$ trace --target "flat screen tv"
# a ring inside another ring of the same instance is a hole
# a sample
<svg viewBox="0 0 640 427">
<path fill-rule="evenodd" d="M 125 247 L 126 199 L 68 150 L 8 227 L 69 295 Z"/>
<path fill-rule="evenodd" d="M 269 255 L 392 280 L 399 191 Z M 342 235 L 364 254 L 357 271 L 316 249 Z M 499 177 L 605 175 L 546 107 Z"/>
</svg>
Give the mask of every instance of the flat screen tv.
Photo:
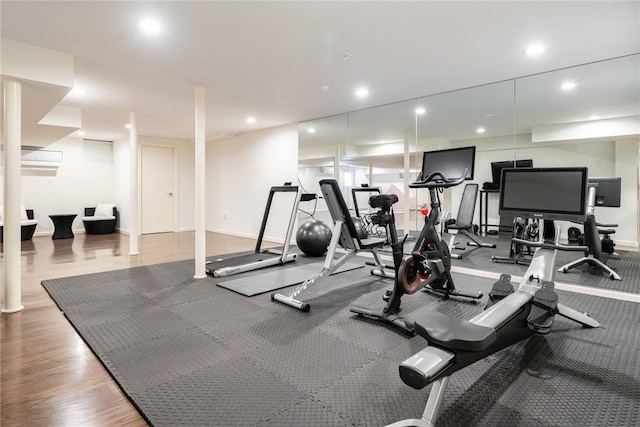
<svg viewBox="0 0 640 427">
<path fill-rule="evenodd" d="M 506 168 L 502 170 L 499 212 L 499 216 L 525 217 L 549 220 L 562 220 L 580 222 L 584 222 L 586 215 L 586 206 L 588 171 L 585 167 L 565 167 L 563 168 Z"/>
<path fill-rule="evenodd" d="M 523 159 L 521 160 L 512 160 L 492 162 L 491 164 L 492 180 L 493 183 L 496 188 L 500 188 L 501 171 L 505 168 L 529 168 L 533 167 L 533 159 Z"/>
<path fill-rule="evenodd" d="M 593 177 L 588 180 L 590 186 L 592 185 L 596 187 L 595 207 L 621 207 L 621 177 Z"/>
<path fill-rule="evenodd" d="M 423 153 L 422 176 L 424 178 L 435 172 L 439 172 L 449 179 L 456 179 L 461 177 L 465 169 L 467 169 L 465 180 L 472 180 L 474 176 L 475 155 L 476 149 L 475 145 L 466 147 L 425 152 Z"/>
</svg>

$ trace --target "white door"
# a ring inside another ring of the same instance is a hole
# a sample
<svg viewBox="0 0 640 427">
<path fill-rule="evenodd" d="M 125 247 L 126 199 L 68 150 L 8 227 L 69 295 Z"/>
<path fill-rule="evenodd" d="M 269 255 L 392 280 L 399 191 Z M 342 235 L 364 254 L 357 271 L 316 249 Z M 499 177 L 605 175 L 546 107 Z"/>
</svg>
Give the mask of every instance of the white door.
<svg viewBox="0 0 640 427">
<path fill-rule="evenodd" d="M 169 232 L 174 230 L 174 155 L 174 147 L 151 146 L 141 145 L 141 234 Z"/>
</svg>

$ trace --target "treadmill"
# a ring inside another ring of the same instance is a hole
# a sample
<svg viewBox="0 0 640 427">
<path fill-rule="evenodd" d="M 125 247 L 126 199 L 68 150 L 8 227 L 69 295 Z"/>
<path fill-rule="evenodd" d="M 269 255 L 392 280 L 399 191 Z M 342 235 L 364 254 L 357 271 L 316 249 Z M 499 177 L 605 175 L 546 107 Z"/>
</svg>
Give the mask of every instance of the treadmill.
<svg viewBox="0 0 640 427">
<path fill-rule="evenodd" d="M 254 252 L 248 254 L 217 259 L 213 261 L 208 261 L 205 267 L 206 273 L 214 277 L 225 277 L 277 265 L 282 265 L 297 260 L 298 253 L 289 253 L 290 242 L 294 227 L 300 201 L 306 201 L 315 199 L 317 195 L 308 193 L 302 193 L 298 186 L 294 186 L 288 182 L 281 186 L 277 186 L 271 187 L 258 238 Z M 281 252 L 269 249 L 263 250 L 261 247 L 273 199 L 276 193 L 290 193 L 292 192 L 297 193 L 292 208 L 289 223 L 285 238 L 284 247 Z"/>
</svg>

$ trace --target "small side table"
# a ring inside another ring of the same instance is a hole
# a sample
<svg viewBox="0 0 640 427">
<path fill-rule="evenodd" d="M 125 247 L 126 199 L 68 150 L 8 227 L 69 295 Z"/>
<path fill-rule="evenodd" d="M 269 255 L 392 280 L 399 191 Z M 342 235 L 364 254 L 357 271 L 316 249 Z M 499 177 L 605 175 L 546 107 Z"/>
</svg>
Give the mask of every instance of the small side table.
<svg viewBox="0 0 640 427">
<path fill-rule="evenodd" d="M 73 222 L 77 215 L 75 214 L 59 214 L 57 215 L 49 215 L 54 225 L 54 231 L 52 239 L 63 239 L 74 238 L 72 227 Z"/>
</svg>

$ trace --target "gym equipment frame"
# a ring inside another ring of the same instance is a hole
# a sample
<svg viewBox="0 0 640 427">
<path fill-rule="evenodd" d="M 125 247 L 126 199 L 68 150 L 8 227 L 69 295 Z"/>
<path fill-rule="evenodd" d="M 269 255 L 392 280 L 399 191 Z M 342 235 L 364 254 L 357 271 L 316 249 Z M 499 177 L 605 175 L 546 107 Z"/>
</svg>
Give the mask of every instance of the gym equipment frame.
<svg viewBox="0 0 640 427">
<path fill-rule="evenodd" d="M 587 264 L 607 273 L 611 280 L 621 280 L 621 276 L 602 261 L 602 242 L 600 239 L 600 234 L 605 234 L 606 238 L 616 231 L 612 229 L 599 230 L 597 226 L 608 227 L 617 227 L 617 224 L 600 224 L 595 221 L 595 206 L 620 207 L 620 202 L 621 182 L 620 178 L 602 178 L 601 180 L 609 184 L 606 188 L 608 192 L 614 194 L 605 194 L 607 191 L 600 191 L 599 187 L 598 178 L 593 178 L 589 180 L 589 189 L 587 207 L 587 214 L 584 224 L 584 242 L 587 248 L 584 257 L 564 265 L 557 270 L 560 272 L 566 273 L 571 269 L 583 264 Z M 616 257 L 617 253 L 611 253 L 611 256 Z"/>
<path fill-rule="evenodd" d="M 300 201 L 304 201 L 313 200 L 316 196 L 313 194 L 302 193 L 298 187 L 286 182 L 283 186 L 277 186 L 271 187 L 263 217 L 261 226 L 254 253 L 227 258 L 212 262 L 208 262 L 205 268 L 207 274 L 217 277 L 225 277 L 277 265 L 282 265 L 297 260 L 298 253 L 289 253 L 290 242 L 294 227 Z M 294 202 L 291 211 L 289 223 L 287 229 L 282 252 L 261 249 L 263 239 L 273 199 L 276 193 L 296 193 Z"/>
<path fill-rule="evenodd" d="M 450 235 L 450 240 L 448 245 L 450 254 L 452 258 L 460 259 L 474 251 L 483 248 L 496 248 L 496 244 L 486 243 L 475 236 L 473 232 L 473 219 L 479 186 L 475 183 L 468 183 L 465 186 L 459 208 L 455 223 L 448 226 L 448 231 Z M 472 241 L 467 244 L 472 247 L 466 250 L 455 245 L 455 238 L 460 232 Z M 464 251 L 459 253 L 454 253 L 454 250 Z"/>
<path fill-rule="evenodd" d="M 373 270 L 372 274 L 380 275 L 391 278 L 396 277 L 394 273 L 388 272 L 376 250 L 388 244 L 388 238 L 371 238 L 361 239 L 358 235 L 353 221 L 341 192 L 338 182 L 334 179 L 324 179 L 319 182 L 321 190 L 334 224 L 332 230 L 332 237 L 321 271 L 295 288 L 288 296 L 278 293 L 272 293 L 271 299 L 305 312 L 310 311 L 310 304 L 296 299 L 301 293 L 311 286 L 319 283 L 334 272 L 359 252 L 367 251 L 372 253 L 377 268 Z M 371 198 L 378 200 L 377 206 L 381 211 L 383 216 L 390 211 L 391 207 L 398 199 L 396 195 L 378 195 Z M 337 258 L 337 250 L 339 243 L 345 252 Z M 387 237 L 392 232 L 387 228 Z"/>
</svg>

